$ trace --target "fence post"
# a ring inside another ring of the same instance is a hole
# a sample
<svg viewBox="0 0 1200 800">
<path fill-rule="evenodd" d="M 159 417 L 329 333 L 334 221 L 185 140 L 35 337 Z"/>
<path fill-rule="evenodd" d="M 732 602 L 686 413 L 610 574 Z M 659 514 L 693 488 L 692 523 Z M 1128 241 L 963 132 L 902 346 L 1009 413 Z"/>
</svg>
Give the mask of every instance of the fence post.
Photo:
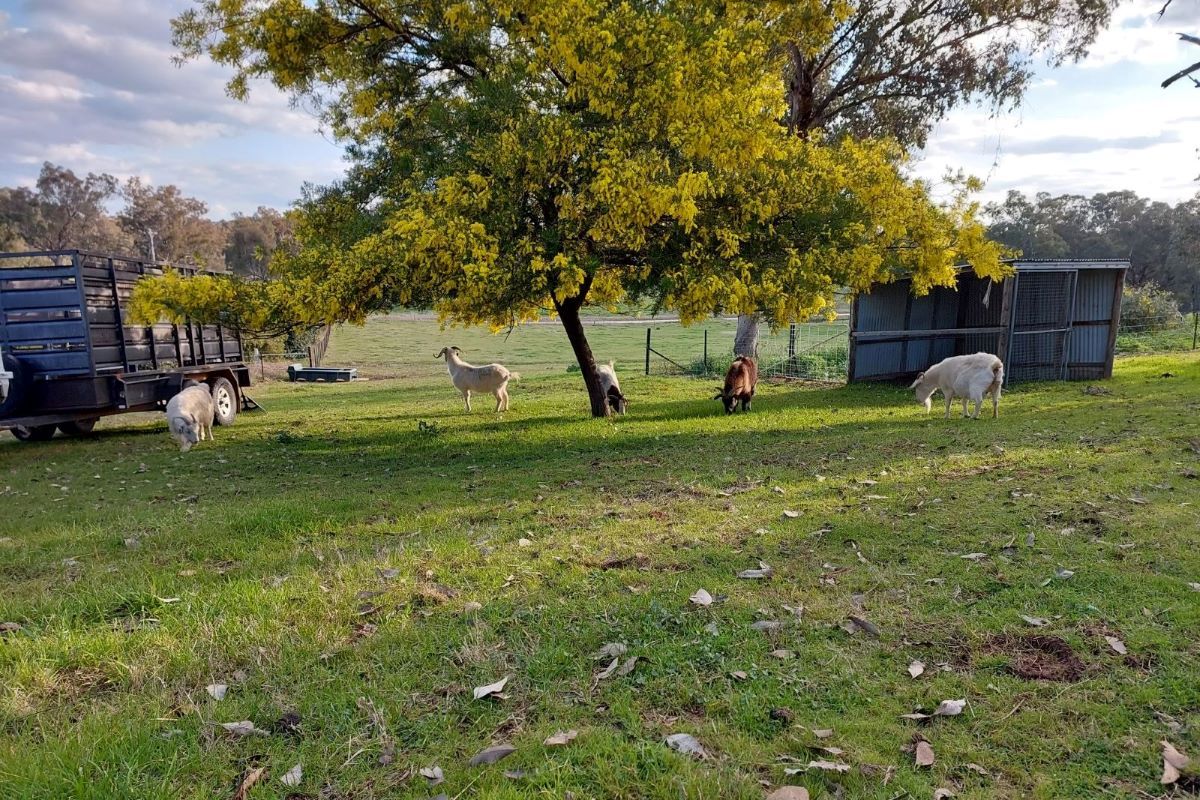
<svg viewBox="0 0 1200 800">
<path fill-rule="evenodd" d="M 708 330 L 704 329 L 704 342 L 703 357 L 704 373 L 706 377 L 709 374 L 708 357 Z"/>
<path fill-rule="evenodd" d="M 1193 314 L 1193 340 L 1192 349 L 1196 351 L 1199 337 L 1200 339 L 1200 303 L 1197 302 L 1200 297 L 1200 286 L 1193 284 L 1192 310 Z"/>
<path fill-rule="evenodd" d="M 797 325 L 794 323 L 790 323 L 789 328 L 788 355 L 789 363 L 794 361 L 796 353 L 796 343 Z"/>
<path fill-rule="evenodd" d="M 651 341 L 651 328 L 647 326 L 646 335 L 645 368 L 645 374 L 647 377 L 650 373 L 650 363 Z"/>
</svg>

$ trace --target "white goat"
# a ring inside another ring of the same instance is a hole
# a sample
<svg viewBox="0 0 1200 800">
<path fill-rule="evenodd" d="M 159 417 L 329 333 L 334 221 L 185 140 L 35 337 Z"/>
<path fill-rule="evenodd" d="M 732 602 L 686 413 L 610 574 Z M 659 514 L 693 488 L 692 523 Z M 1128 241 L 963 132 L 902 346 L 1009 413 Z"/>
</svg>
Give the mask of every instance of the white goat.
<svg viewBox="0 0 1200 800">
<path fill-rule="evenodd" d="M 508 381 L 521 379 L 519 373 L 511 372 L 503 366 L 497 363 L 481 366 L 474 366 L 465 362 L 461 359 L 459 347 L 443 347 L 435 358 L 440 358 L 444 356 L 453 385 L 463 394 L 467 412 L 471 412 L 471 393 L 492 393 L 497 399 L 496 412 L 505 411 L 509 409 Z"/>
<path fill-rule="evenodd" d="M 205 385 L 196 383 L 186 386 L 167 403 L 166 415 L 171 435 L 178 441 L 181 452 L 187 452 L 194 444 L 207 438 L 212 441 L 212 426 L 214 421 L 215 407 L 209 388 Z"/>
<path fill-rule="evenodd" d="M 984 395 L 991 395 L 993 408 L 993 418 L 998 417 L 998 408 L 1004 376 L 1003 362 L 995 355 L 980 352 L 975 354 L 949 357 L 919 374 L 910 387 L 916 390 L 916 399 L 929 412 L 931 408 L 931 397 L 936 390 L 941 389 L 945 399 L 946 418 L 949 418 L 952 401 L 957 398 L 962 399 L 964 417 L 968 416 L 967 405 L 969 400 L 975 403 L 972 419 L 978 419 Z"/>
<path fill-rule="evenodd" d="M 597 364 L 596 368 L 601 388 L 607 399 L 608 404 L 613 412 L 625 415 L 627 407 L 627 401 L 620 388 L 613 363 L 611 359 L 607 364 Z"/>
</svg>

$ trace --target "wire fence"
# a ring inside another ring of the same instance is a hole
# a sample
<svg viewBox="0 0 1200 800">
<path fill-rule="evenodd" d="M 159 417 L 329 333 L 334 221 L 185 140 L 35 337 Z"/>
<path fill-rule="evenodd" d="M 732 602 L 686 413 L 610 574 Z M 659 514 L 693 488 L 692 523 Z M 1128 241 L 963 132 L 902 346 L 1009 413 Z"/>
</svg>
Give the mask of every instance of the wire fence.
<svg viewBox="0 0 1200 800">
<path fill-rule="evenodd" d="M 1200 348 L 1200 313 L 1192 312 L 1187 314 L 1169 313 L 1153 315 L 1123 316 L 1119 325 L 1115 345 L 1117 355 L 1193 350 Z"/>
</svg>

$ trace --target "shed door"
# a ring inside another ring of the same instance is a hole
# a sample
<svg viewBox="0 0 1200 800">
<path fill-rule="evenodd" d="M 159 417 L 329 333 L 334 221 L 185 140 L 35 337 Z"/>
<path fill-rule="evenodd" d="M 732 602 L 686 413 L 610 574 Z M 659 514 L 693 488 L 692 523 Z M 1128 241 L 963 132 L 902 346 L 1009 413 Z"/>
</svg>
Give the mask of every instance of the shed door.
<svg viewBox="0 0 1200 800">
<path fill-rule="evenodd" d="M 1052 271 L 1023 271 L 1018 274 L 1015 300 L 1013 308 L 1006 374 L 1011 381 L 1064 379 L 1077 275 L 1076 270 Z"/>
</svg>

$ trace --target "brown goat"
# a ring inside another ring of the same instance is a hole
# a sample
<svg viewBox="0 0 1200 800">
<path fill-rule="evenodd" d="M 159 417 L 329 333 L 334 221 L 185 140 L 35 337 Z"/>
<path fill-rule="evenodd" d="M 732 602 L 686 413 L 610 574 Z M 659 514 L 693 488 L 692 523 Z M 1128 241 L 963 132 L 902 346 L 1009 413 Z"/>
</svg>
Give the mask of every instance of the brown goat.
<svg viewBox="0 0 1200 800">
<path fill-rule="evenodd" d="M 724 386 L 713 399 L 722 401 L 727 414 L 734 413 L 740 401 L 742 411 L 750 411 L 758 376 L 756 363 L 753 358 L 746 356 L 738 356 L 730 366 L 725 377 Z"/>
</svg>

